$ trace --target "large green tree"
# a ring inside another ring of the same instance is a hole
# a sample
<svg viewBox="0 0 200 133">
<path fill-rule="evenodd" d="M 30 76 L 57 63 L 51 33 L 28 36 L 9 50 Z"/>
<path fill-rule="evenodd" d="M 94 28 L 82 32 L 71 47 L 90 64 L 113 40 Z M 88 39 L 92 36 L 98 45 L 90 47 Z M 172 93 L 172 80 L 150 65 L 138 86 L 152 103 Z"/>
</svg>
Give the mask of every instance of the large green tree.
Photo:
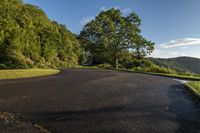
<svg viewBox="0 0 200 133">
<path fill-rule="evenodd" d="M 95 19 L 85 25 L 82 31 L 81 30 L 80 38 L 83 44 L 83 46 L 86 50 L 90 51 L 93 56 L 95 61 L 98 62 L 98 61 L 102 63 L 107 62 L 112 63 L 115 67 L 117 69 L 119 64 L 119 60 L 120 60 L 125 56 L 128 54 L 125 54 L 131 50 L 136 49 L 136 46 L 141 46 L 142 50 L 137 50 L 140 52 L 149 51 L 150 53 L 149 47 L 153 48 L 153 43 L 147 43 L 143 44 L 143 42 L 137 40 L 141 40 L 142 36 L 140 34 L 141 30 L 140 29 L 141 21 L 137 14 L 133 13 L 132 13 L 127 16 L 123 16 L 120 10 L 112 8 L 112 9 L 106 11 L 102 11 L 97 15 Z"/>
</svg>

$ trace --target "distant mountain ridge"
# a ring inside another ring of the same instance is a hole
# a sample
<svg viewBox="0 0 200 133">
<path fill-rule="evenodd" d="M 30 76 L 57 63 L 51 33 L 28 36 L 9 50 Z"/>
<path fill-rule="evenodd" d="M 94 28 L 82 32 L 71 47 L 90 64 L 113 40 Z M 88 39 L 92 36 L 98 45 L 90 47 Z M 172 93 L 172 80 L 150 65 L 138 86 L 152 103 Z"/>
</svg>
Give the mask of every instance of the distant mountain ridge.
<svg viewBox="0 0 200 133">
<path fill-rule="evenodd" d="M 172 69 L 177 71 L 180 72 L 184 72 L 188 71 L 194 73 L 200 74 L 200 60 L 199 58 L 187 57 L 178 57 L 176 58 L 163 59 L 161 58 L 150 58 L 149 57 L 150 61 L 159 66 Z"/>
</svg>

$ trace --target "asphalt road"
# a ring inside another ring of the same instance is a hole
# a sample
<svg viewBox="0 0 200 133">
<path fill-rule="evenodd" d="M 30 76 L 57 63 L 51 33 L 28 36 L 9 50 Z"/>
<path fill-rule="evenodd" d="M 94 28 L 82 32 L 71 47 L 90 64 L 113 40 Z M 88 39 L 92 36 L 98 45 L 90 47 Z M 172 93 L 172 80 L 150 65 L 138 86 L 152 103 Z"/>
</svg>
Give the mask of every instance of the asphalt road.
<svg viewBox="0 0 200 133">
<path fill-rule="evenodd" d="M 81 70 L 70 69 L 68 70 L 63 70 L 60 74 L 48 77 L 36 78 L 30 79 L 10 80 L 0 81 L 0 133 L 200 133 L 200 107 L 199 102 L 184 87 L 181 83 L 170 78 L 134 73 L 119 72 L 94 69 L 92 70 L 87 69 Z"/>
</svg>

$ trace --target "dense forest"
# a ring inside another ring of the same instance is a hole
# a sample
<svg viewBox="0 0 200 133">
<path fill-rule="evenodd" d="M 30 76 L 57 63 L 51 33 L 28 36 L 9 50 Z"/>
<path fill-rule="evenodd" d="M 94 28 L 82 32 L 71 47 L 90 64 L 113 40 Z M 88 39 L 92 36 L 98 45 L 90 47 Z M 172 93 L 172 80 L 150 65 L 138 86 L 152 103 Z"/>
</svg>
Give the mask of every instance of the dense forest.
<svg viewBox="0 0 200 133">
<path fill-rule="evenodd" d="M 63 25 L 58 24 L 56 21 L 51 21 L 43 11 L 39 8 L 35 6 L 29 4 L 25 4 L 22 0 L 1 0 L 0 3 L 0 68 L 21 68 L 44 67 L 68 67 L 77 65 L 79 57 L 80 51 L 80 47 L 79 42 L 71 32 Z"/>
</svg>

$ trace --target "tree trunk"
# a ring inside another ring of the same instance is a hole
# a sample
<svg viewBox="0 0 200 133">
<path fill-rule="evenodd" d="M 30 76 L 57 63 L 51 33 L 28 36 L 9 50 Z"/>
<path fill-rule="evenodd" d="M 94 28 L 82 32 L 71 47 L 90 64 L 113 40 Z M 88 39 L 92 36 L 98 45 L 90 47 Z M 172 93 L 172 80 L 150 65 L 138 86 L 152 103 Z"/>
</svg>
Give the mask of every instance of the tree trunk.
<svg viewBox="0 0 200 133">
<path fill-rule="evenodd" d="M 119 67 L 119 64 L 118 53 L 116 49 L 114 55 L 115 67 L 116 71 Z"/>
<path fill-rule="evenodd" d="M 115 58 L 115 69 L 118 69 L 119 65 L 118 66 L 119 62 L 118 58 Z"/>
</svg>

